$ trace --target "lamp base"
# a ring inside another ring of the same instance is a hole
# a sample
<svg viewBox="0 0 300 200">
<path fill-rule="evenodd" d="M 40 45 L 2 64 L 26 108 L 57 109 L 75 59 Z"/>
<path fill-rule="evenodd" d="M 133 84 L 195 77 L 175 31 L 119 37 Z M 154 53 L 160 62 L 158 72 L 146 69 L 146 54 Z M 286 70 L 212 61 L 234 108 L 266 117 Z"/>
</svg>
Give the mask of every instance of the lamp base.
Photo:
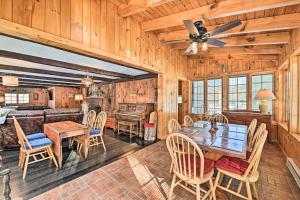
<svg viewBox="0 0 300 200">
<path fill-rule="evenodd" d="M 262 100 L 259 106 L 259 111 L 260 109 L 261 114 L 268 114 L 268 102 L 264 100 Z"/>
</svg>

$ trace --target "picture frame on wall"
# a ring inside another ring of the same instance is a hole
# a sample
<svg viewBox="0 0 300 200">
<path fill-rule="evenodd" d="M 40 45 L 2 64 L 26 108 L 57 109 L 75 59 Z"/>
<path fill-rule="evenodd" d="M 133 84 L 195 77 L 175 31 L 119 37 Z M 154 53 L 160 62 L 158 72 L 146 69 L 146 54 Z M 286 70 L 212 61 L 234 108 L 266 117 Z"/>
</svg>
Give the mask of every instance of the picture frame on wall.
<svg viewBox="0 0 300 200">
<path fill-rule="evenodd" d="M 38 93 L 33 93 L 33 100 L 38 100 L 39 98 L 39 97 Z"/>
</svg>

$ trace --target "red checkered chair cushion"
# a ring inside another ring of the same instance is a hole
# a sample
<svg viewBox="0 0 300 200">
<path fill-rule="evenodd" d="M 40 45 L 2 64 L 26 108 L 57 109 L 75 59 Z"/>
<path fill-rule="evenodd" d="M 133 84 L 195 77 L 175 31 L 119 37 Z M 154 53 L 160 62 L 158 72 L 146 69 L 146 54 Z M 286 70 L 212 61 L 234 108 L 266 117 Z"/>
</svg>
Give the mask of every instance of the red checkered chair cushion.
<svg viewBox="0 0 300 200">
<path fill-rule="evenodd" d="M 215 167 L 226 171 L 235 173 L 241 175 L 243 175 L 246 171 L 249 165 L 249 163 L 241 159 L 229 157 L 228 156 L 224 156 L 215 162 Z"/>
<path fill-rule="evenodd" d="M 184 164 L 185 164 L 187 172 L 189 175 L 189 171 L 188 167 L 189 165 L 189 161 L 190 159 L 191 171 L 191 175 L 194 176 L 194 156 L 192 155 L 188 156 L 190 155 L 184 154 L 186 155 L 182 155 L 181 159 L 180 159 L 182 167 L 183 170 L 184 168 Z M 204 175 L 209 173 L 214 167 L 214 161 L 208 159 L 204 159 Z M 201 161 L 199 157 L 197 155 L 196 158 L 196 176 L 200 177 L 200 169 Z M 179 166 L 181 165 L 178 162 Z M 185 159 L 185 163 L 184 161 Z"/>
<path fill-rule="evenodd" d="M 154 127 L 155 124 L 153 123 L 144 123 L 144 126 L 147 127 Z"/>
</svg>

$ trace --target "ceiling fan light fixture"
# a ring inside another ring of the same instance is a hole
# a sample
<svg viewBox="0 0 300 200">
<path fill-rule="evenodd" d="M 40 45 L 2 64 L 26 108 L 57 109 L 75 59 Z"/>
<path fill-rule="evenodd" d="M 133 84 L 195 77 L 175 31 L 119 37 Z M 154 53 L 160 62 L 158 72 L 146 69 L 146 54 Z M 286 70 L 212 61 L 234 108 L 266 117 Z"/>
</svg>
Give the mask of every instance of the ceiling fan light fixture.
<svg viewBox="0 0 300 200">
<path fill-rule="evenodd" d="M 193 54 L 197 54 L 198 52 L 198 43 L 197 42 L 193 42 L 192 44 L 192 48 Z"/>
<path fill-rule="evenodd" d="M 202 42 L 204 43 L 201 43 L 201 47 L 202 51 L 207 51 L 208 49 L 208 44 L 206 42 Z"/>
</svg>

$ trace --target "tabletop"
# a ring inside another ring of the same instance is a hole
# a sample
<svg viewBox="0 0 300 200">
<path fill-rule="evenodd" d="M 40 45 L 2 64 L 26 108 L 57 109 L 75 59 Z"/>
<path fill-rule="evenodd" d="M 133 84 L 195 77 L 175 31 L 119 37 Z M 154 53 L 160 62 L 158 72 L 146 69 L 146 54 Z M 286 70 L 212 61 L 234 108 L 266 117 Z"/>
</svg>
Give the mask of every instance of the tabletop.
<svg viewBox="0 0 300 200">
<path fill-rule="evenodd" d="M 203 149 L 207 151 L 214 151 L 221 154 L 230 156 L 244 159 L 246 158 L 247 144 L 247 138 L 248 128 L 246 125 L 232 124 L 227 124 L 217 123 L 217 130 L 214 132 L 210 131 L 211 127 L 210 122 L 206 121 L 199 121 L 194 123 L 192 127 L 185 127 L 178 130 L 177 132 L 187 135 L 189 137 L 197 144 Z"/>
<path fill-rule="evenodd" d="M 71 121 L 60 121 L 62 122 L 46 123 L 44 126 L 51 129 L 55 132 L 60 134 L 64 134 L 76 131 L 78 132 L 79 131 L 85 130 L 87 127 L 84 125 Z"/>
</svg>

